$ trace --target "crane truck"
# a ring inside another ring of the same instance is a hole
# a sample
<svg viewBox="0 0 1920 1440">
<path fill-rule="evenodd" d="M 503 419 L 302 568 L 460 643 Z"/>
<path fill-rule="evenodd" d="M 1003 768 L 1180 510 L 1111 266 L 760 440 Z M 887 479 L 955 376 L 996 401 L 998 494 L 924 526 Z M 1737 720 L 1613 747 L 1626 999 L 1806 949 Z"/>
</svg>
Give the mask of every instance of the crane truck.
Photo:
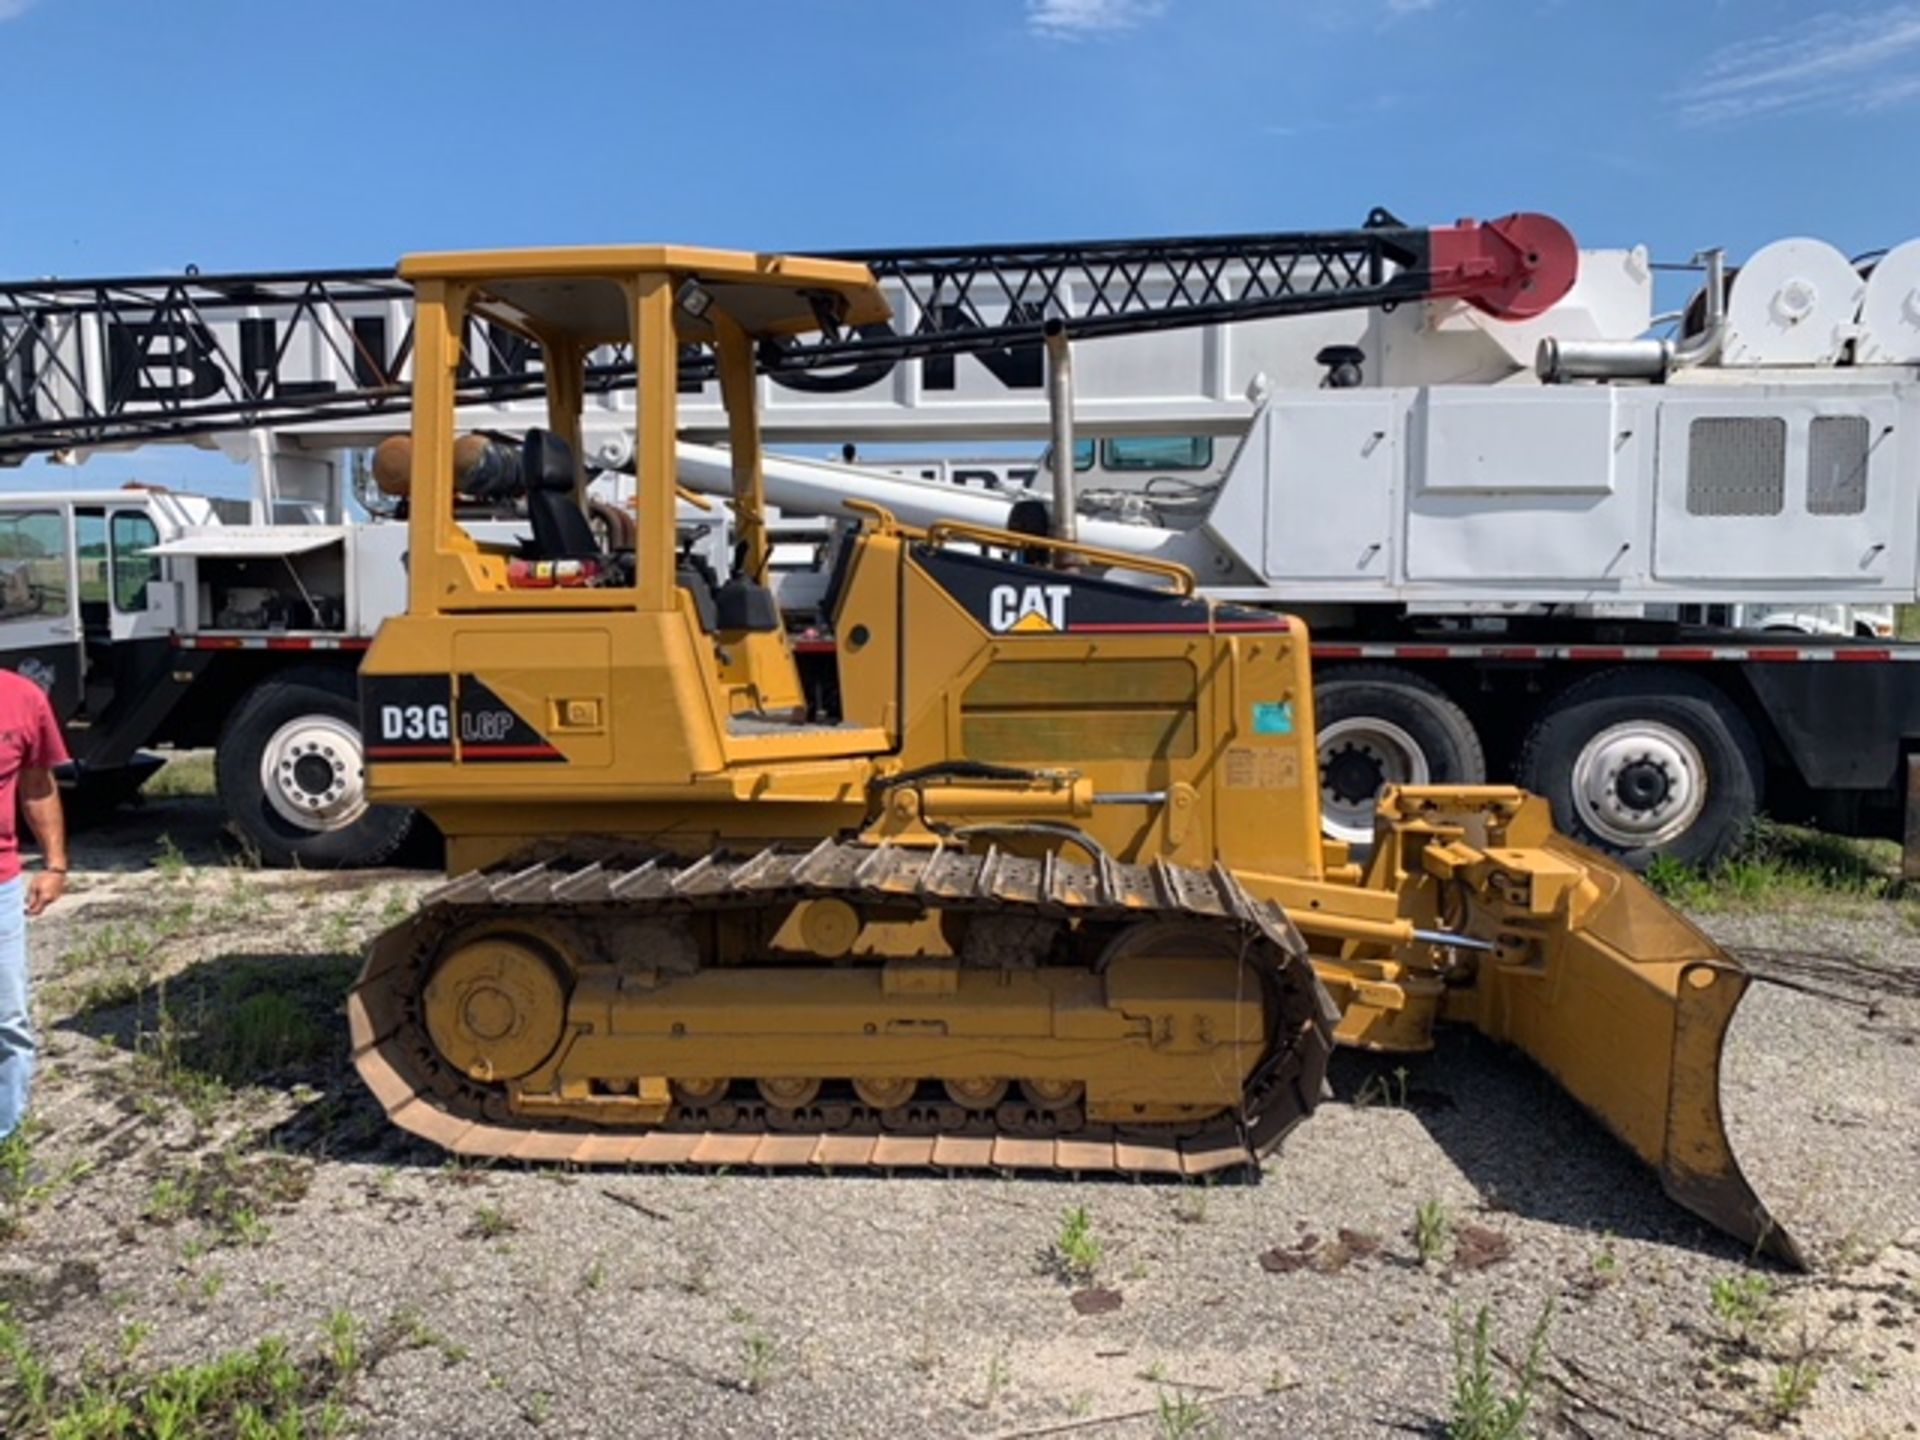
<svg viewBox="0 0 1920 1440">
<path fill-rule="evenodd" d="M 1305 612 L 1315 624 L 1323 820 L 1332 836 L 1364 844 L 1381 784 L 1517 776 L 1551 798 L 1566 829 L 1636 862 L 1657 849 L 1698 861 L 1726 853 L 1760 806 L 1858 833 L 1901 833 L 1909 757 L 1920 750 L 1920 651 L 1892 642 L 1762 632 L 1757 613 L 1862 615 L 1913 596 L 1920 494 L 1901 451 L 1914 364 L 1915 245 L 1857 268 L 1817 241 L 1781 241 L 1702 289 L 1676 340 L 1653 340 L 1652 268 L 1644 251 L 1579 251 L 1553 222 L 1412 230 L 1377 212 L 1360 231 L 861 253 L 892 302 L 893 319 L 778 346 L 757 381 L 766 437 L 784 445 L 1035 440 L 1051 430 L 1043 327 L 1054 316 L 1078 339 L 1072 411 L 1106 473 L 1068 502 L 1083 534 L 1115 549 L 1188 563 L 1210 595 Z M 0 324 L 11 358 L 0 375 L 0 458 L 170 439 L 217 445 L 251 462 L 257 485 L 246 528 L 156 515 L 146 634 L 171 661 L 151 691 L 116 679 L 106 661 L 134 621 L 93 599 L 13 632 L 53 646 L 21 661 L 71 669 L 61 692 L 99 746 L 99 776 L 154 741 L 220 741 L 222 789 L 237 826 L 270 858 L 345 864 L 389 854 L 408 818 L 366 805 L 362 756 L 346 725 L 352 667 L 396 595 L 400 549 L 384 521 L 353 522 L 340 502 L 350 457 L 395 432 L 411 356 L 411 293 L 388 271 L 38 283 L 0 288 Z M 768 456 L 767 491 L 786 516 L 848 516 L 848 500 L 1002 527 L 1033 495 L 951 466 L 934 482 L 794 456 Z M 463 424 L 513 433 L 525 428 L 539 363 L 521 336 L 475 322 L 461 379 Z M 614 345 L 590 366 L 582 443 L 610 482 L 629 464 L 630 358 Z M 724 489 L 727 418 L 710 371 L 681 373 L 682 466 L 689 488 Z M 817 614 L 828 565 L 779 574 L 815 700 L 833 683 L 833 635 Z M 38 519 L 45 570 L 63 535 L 77 594 L 83 515 Z M 727 514 L 681 512 L 723 554 Z"/>
</svg>

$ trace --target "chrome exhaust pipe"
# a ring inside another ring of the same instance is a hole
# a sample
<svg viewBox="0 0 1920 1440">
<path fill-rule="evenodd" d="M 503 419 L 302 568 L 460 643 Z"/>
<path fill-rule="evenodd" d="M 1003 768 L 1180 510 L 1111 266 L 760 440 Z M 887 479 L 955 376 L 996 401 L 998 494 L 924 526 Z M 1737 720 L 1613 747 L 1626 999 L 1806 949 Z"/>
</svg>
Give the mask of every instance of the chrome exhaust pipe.
<svg viewBox="0 0 1920 1440">
<path fill-rule="evenodd" d="M 1698 333 L 1679 340 L 1563 340 L 1552 337 L 1542 339 L 1536 353 L 1535 372 L 1543 383 L 1555 384 L 1573 380 L 1640 379 L 1661 382 L 1675 371 L 1709 362 L 1718 356 L 1725 338 L 1724 250 L 1716 248 L 1694 255 L 1694 263 L 1704 263 L 1706 271 L 1704 324 Z"/>
<path fill-rule="evenodd" d="M 1055 538 L 1072 543 L 1077 539 L 1077 499 L 1075 491 L 1073 396 L 1071 348 L 1064 322 L 1055 316 L 1044 321 L 1043 334 L 1048 362 L 1048 384 L 1052 453 L 1052 506 L 1051 527 Z"/>
</svg>

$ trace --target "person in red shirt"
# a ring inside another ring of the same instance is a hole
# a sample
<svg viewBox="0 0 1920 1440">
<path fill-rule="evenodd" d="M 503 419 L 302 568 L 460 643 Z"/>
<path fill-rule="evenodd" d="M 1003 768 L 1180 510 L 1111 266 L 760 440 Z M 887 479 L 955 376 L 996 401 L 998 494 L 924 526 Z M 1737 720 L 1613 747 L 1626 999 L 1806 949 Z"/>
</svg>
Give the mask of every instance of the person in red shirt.
<svg viewBox="0 0 1920 1440">
<path fill-rule="evenodd" d="M 26 919 L 40 914 L 64 893 L 68 868 L 64 817 L 52 767 L 67 762 L 68 753 L 47 696 L 36 684 L 10 671 L 0 670 L 0 1142 L 12 1134 L 25 1119 L 35 1055 L 29 1008 Z M 30 878 L 22 874 L 15 814 L 22 814 L 41 849 L 44 863 Z"/>
</svg>

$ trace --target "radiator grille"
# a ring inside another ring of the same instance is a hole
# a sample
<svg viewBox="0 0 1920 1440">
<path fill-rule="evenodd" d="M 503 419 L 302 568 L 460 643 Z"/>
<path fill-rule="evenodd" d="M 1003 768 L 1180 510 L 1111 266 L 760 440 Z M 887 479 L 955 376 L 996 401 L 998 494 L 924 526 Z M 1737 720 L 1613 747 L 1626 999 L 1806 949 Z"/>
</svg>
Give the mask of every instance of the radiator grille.
<svg viewBox="0 0 1920 1440">
<path fill-rule="evenodd" d="M 1693 420 L 1689 428 L 1686 506 L 1689 515 L 1712 517 L 1778 515 L 1784 507 L 1787 423 L 1778 417 L 1710 417 Z"/>
<path fill-rule="evenodd" d="M 1865 416 L 1823 416 L 1812 419 L 1809 432 L 1808 512 L 1814 515 L 1859 515 L 1866 509 L 1868 457 L 1870 432 Z"/>
</svg>

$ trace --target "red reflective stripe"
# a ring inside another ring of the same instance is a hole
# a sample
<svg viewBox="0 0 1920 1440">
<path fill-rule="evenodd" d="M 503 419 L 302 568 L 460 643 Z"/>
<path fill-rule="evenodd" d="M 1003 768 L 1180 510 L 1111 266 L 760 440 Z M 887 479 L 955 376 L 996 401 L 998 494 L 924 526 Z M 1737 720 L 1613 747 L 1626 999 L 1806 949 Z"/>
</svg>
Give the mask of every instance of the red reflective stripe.
<svg viewBox="0 0 1920 1440">
<path fill-rule="evenodd" d="M 1362 656 L 1362 647 L 1355 645 L 1314 643 L 1311 647 L 1311 653 L 1315 658 L 1336 659 L 1356 659 Z"/>
<path fill-rule="evenodd" d="M 1800 652 L 1791 648 L 1758 648 L 1747 651 L 1746 660 L 1761 662 L 1792 662 L 1801 658 Z"/>
<path fill-rule="evenodd" d="M 432 746 L 376 746 L 368 748 L 367 754 L 370 759 L 450 758 L 452 753 L 451 745 Z"/>
<path fill-rule="evenodd" d="M 549 744 L 530 745 L 475 744 L 467 743 L 462 746 L 462 756 L 474 756 L 513 758 L 554 756 L 561 753 Z"/>
<path fill-rule="evenodd" d="M 1624 660 L 1626 656 L 1626 647 L 1573 646 L 1568 649 L 1568 658 L 1574 660 Z"/>
<path fill-rule="evenodd" d="M 834 653 L 836 647 L 835 642 L 831 640 L 817 639 L 795 640 L 791 646 L 796 654 Z"/>
<path fill-rule="evenodd" d="M 1691 662 L 1708 661 L 1714 658 L 1713 649 L 1705 647 L 1656 647 L 1656 658 Z"/>
<path fill-rule="evenodd" d="M 1211 627 L 1205 622 L 1162 622 L 1158 623 L 1077 623 L 1070 625 L 1065 633 L 1204 633 Z"/>
<path fill-rule="evenodd" d="M 1886 649 L 1849 650 L 1833 650 L 1834 659 L 1856 661 L 1888 661 L 1892 659 L 1892 652 Z"/>
</svg>

